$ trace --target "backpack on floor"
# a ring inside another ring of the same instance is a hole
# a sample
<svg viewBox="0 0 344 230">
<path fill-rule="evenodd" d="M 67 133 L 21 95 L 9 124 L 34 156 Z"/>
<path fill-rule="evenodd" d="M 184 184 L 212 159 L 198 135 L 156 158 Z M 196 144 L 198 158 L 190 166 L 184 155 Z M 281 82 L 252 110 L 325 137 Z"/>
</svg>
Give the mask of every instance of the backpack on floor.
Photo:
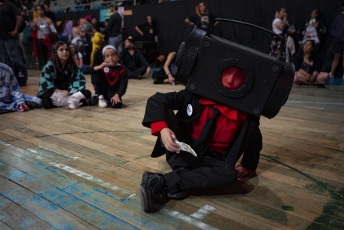
<svg viewBox="0 0 344 230">
<path fill-rule="evenodd" d="M 13 71 L 15 75 L 18 82 L 19 86 L 25 86 L 27 81 L 28 77 L 27 69 L 24 64 L 16 62 L 14 64 Z"/>
</svg>

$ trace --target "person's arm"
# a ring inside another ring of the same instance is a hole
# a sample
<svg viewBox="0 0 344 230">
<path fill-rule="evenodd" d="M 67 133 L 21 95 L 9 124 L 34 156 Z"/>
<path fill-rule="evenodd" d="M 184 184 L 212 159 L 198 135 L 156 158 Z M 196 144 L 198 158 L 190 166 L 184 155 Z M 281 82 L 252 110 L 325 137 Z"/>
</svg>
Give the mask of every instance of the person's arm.
<svg viewBox="0 0 344 230">
<path fill-rule="evenodd" d="M 51 32 L 55 34 L 57 33 L 56 29 L 51 19 L 47 17 L 45 18 L 49 26 Z"/>
<path fill-rule="evenodd" d="M 286 26 L 286 22 L 287 24 L 286 19 L 287 18 L 283 18 L 282 22 L 281 20 L 280 22 L 279 20 L 274 23 L 274 24 L 276 27 L 277 28 L 282 31 L 283 31 Z"/>
<path fill-rule="evenodd" d="M 248 134 L 247 132 L 248 137 L 247 142 L 247 146 L 245 150 L 241 161 L 241 165 L 247 170 L 251 170 L 253 172 L 255 171 L 258 165 L 259 160 L 260 156 L 260 152 L 262 149 L 262 136 L 259 127 L 259 119 L 257 118 L 253 118 L 250 122 L 250 126 L 248 128 Z"/>
<path fill-rule="evenodd" d="M 10 36 L 15 37 L 17 35 L 20 28 L 23 22 L 23 18 L 19 15 L 16 15 L 16 23 L 15 27 L 13 31 L 9 32 Z"/>
<path fill-rule="evenodd" d="M 139 27 L 140 26 L 135 26 L 135 30 L 142 36 L 144 36 L 144 33 L 142 31 Z"/>
<path fill-rule="evenodd" d="M 10 84 L 9 89 L 10 87 L 10 93 L 12 100 L 16 106 L 20 105 L 21 104 L 25 104 L 25 100 L 21 92 L 20 87 L 12 70 L 9 70 Z"/>
<path fill-rule="evenodd" d="M 197 28 L 197 27 L 194 22 L 190 21 L 188 17 L 187 19 L 186 17 L 185 22 L 186 23 L 195 28 Z"/>
<path fill-rule="evenodd" d="M 126 69 L 122 69 L 120 72 L 120 79 L 121 77 L 120 85 L 117 92 L 121 98 L 125 93 L 127 88 L 128 82 L 127 71 Z"/>
<path fill-rule="evenodd" d="M 79 58 L 79 67 L 80 69 L 83 65 L 83 57 L 81 53 L 77 52 L 79 53 L 77 54 Z M 78 55 L 80 54 L 80 56 Z"/>
<path fill-rule="evenodd" d="M 158 43 L 158 35 L 155 35 L 154 38 L 155 42 Z"/>
<path fill-rule="evenodd" d="M 175 59 L 176 55 L 176 52 L 173 52 L 169 53 L 165 62 L 164 65 L 163 70 L 164 68 L 165 73 L 168 77 L 169 82 L 172 83 L 176 80 L 175 79 L 174 77 L 170 72 L 170 71 L 169 67 L 174 59 Z"/>
<path fill-rule="evenodd" d="M 53 65 L 51 61 L 48 61 L 48 62 L 44 67 L 41 74 L 40 78 L 39 87 L 39 92 L 37 93 L 37 97 L 42 98 L 43 98 L 43 94 L 44 95 L 52 96 L 48 94 L 52 94 L 54 92 L 55 86 L 54 80 L 55 78 L 55 70 Z"/>
</svg>

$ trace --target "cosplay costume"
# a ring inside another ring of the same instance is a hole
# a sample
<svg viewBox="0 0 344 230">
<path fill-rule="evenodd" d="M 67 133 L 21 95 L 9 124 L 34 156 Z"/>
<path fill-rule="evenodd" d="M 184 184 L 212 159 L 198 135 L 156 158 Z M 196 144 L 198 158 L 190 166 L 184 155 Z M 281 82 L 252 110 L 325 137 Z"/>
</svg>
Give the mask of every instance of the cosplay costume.
<svg viewBox="0 0 344 230">
<path fill-rule="evenodd" d="M 93 67 L 90 67 L 85 70 L 85 74 L 91 74 L 92 84 L 94 85 L 95 93 L 99 95 L 104 95 L 104 98 L 109 101 L 115 94 L 119 94 L 120 100 L 126 91 L 128 83 L 127 72 L 125 68 L 121 64 L 113 67 L 105 67 L 101 70 L 95 71 Z M 115 104 L 114 106 L 109 102 L 108 105 L 109 107 L 120 108 L 122 105 L 122 103 Z"/>
<path fill-rule="evenodd" d="M 151 127 L 153 134 L 159 132 L 162 127 L 167 127 L 156 122 L 163 121 L 167 123 L 168 127 L 174 131 L 178 140 L 189 144 L 196 152 L 198 156 L 196 158 L 182 152 L 181 155 L 174 153 L 166 152 L 167 161 L 170 165 L 173 171 L 164 175 L 168 189 L 171 194 L 179 193 L 183 191 L 201 190 L 230 185 L 236 181 L 236 173 L 234 166 L 237 161 L 244 151 L 244 155 L 241 164 L 246 168 L 252 171 L 256 170 L 258 164 L 260 152 L 262 148 L 262 137 L 259 128 L 259 118 L 254 117 L 242 112 L 223 105 L 219 115 L 212 127 L 208 127 L 202 120 L 210 120 L 214 112 L 207 117 L 201 116 L 207 110 L 213 110 L 220 105 L 200 96 L 194 94 L 186 90 L 181 90 L 183 91 L 164 94 L 157 93 L 148 100 L 145 115 L 142 124 L 146 127 Z M 151 156 L 156 158 L 166 153 L 159 136 Z M 234 124 L 228 126 L 221 130 L 216 129 L 225 124 L 221 120 L 222 118 Z M 167 109 L 178 110 L 175 118 L 177 122 L 172 122 L 174 115 L 172 112 L 166 113 Z M 197 141 L 193 132 L 196 128 L 201 129 L 196 136 L 199 136 Z M 227 136 L 223 140 L 220 140 L 223 135 Z M 215 138 L 209 140 L 214 133 Z M 224 129 L 231 126 L 229 131 Z M 158 126 L 157 130 L 153 129 Z"/>
<path fill-rule="evenodd" d="M 259 127 L 259 121 L 261 115 L 271 119 L 276 115 L 287 100 L 292 87 L 294 72 L 294 68 L 290 63 L 286 63 L 277 58 L 239 44 L 223 39 L 199 29 L 194 29 L 186 42 L 182 43 L 177 54 L 176 63 L 178 68 L 176 80 L 186 85 L 185 90 L 163 94 L 158 93 L 148 99 L 145 115 L 142 124 L 146 127 L 151 127 L 153 135 L 163 134 L 164 142 L 159 136 L 151 156 L 156 157 L 166 154 L 166 160 L 173 170 L 165 175 L 145 171 L 142 176 L 140 191 L 141 206 L 145 212 L 158 212 L 169 199 L 183 199 L 195 192 L 210 189 L 220 189 L 232 185 L 237 179 L 236 163 L 242 155 L 241 166 L 249 173 L 256 170 L 262 146 L 262 137 Z M 174 141 L 179 147 L 180 153 L 167 151 L 163 144 L 169 144 L 168 149 L 175 149 Z M 239 23 L 228 19 L 215 19 L 221 21 Z M 190 147 L 194 150 L 196 154 L 190 155 Z M 175 135 L 170 137 L 170 129 Z M 176 115 L 172 110 L 178 110 Z M 180 142 L 186 143 L 180 146 Z"/>
<path fill-rule="evenodd" d="M 40 79 L 39 88 L 39 92 L 37 93 L 37 97 L 44 99 L 43 102 L 44 107 L 48 109 L 57 106 L 50 99 L 53 94 L 55 89 L 66 90 L 72 95 L 81 93 L 84 97 L 78 99 L 83 99 L 91 97 L 91 92 L 85 88 L 86 80 L 78 67 L 77 71 L 72 73 L 67 69 L 63 72 L 57 71 L 54 66 L 50 59 L 44 67 Z"/>
</svg>

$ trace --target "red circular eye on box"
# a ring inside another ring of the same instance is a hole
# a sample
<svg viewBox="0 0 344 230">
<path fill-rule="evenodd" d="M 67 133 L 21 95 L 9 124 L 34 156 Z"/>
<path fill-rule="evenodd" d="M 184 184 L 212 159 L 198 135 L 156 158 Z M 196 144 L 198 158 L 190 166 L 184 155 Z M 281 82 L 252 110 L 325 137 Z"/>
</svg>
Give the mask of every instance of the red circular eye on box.
<svg viewBox="0 0 344 230">
<path fill-rule="evenodd" d="M 235 90 L 240 88 L 245 82 L 245 77 L 244 73 L 240 68 L 236 67 L 228 67 L 222 72 L 221 79 L 222 85 L 226 88 L 231 90 Z"/>
</svg>

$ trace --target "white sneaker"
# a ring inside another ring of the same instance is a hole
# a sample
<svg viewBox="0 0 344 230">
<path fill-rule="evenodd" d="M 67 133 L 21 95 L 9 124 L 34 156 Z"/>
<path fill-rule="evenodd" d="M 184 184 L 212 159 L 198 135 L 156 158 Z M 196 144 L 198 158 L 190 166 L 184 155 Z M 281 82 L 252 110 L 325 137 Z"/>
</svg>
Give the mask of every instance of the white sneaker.
<svg viewBox="0 0 344 230">
<path fill-rule="evenodd" d="M 98 106 L 102 108 L 103 108 L 107 107 L 107 103 L 103 96 L 104 95 L 99 95 L 98 100 Z"/>
</svg>

